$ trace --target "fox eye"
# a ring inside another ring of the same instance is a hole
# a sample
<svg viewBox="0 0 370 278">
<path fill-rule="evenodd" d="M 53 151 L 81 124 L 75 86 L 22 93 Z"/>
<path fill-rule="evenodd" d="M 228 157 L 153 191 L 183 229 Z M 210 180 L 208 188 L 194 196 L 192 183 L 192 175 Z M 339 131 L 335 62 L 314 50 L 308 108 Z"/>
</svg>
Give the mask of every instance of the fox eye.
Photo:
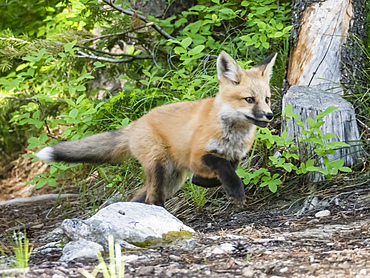
<svg viewBox="0 0 370 278">
<path fill-rule="evenodd" d="M 268 97 L 267 96 L 265 100 L 268 105 L 270 98 Z"/>
<path fill-rule="evenodd" d="M 244 99 L 249 103 L 254 103 L 255 102 L 255 98 L 253 97 L 248 97 Z"/>
</svg>

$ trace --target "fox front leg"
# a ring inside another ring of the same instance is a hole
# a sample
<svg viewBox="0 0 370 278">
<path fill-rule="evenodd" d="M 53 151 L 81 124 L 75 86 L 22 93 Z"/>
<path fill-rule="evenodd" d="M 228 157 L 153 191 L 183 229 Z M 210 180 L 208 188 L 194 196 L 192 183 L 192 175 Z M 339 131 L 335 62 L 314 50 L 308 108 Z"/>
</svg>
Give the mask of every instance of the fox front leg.
<svg viewBox="0 0 370 278">
<path fill-rule="evenodd" d="M 217 178 L 205 178 L 199 175 L 194 174 L 192 178 L 192 183 L 198 186 L 205 187 L 203 188 L 208 188 L 220 186 L 222 185 L 221 181 Z M 230 161 L 230 163 L 234 169 L 235 171 L 239 163 L 239 161 Z"/>
<path fill-rule="evenodd" d="M 220 157 L 213 154 L 207 154 L 202 157 L 202 162 L 216 173 L 218 177 L 225 189 L 227 195 L 230 200 L 235 203 L 242 206 L 245 202 L 245 198 L 244 185 L 240 178 L 236 175 L 235 169 L 238 163 L 232 163 L 225 159 Z"/>
</svg>

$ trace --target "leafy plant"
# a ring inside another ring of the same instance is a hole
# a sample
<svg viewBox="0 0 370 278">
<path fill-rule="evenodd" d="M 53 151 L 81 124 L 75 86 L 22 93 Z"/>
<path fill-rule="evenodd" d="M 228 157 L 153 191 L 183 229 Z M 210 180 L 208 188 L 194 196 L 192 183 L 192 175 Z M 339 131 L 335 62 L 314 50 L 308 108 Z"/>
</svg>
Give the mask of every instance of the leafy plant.
<svg viewBox="0 0 370 278">
<path fill-rule="evenodd" d="M 104 278 L 124 278 L 125 269 L 124 262 L 121 258 L 121 248 L 118 243 L 114 244 L 113 234 L 108 237 L 109 247 L 109 258 L 110 262 L 108 266 L 106 264 L 100 252 L 97 252 L 99 263 L 90 275 L 85 269 L 80 270 L 81 274 L 88 278 L 95 278 L 101 270 L 103 274 Z"/>
<path fill-rule="evenodd" d="M 285 174 L 293 171 L 298 175 L 305 174 L 309 172 L 317 172 L 322 174 L 328 179 L 332 179 L 332 176 L 338 174 L 339 171 L 344 172 L 351 172 L 350 167 L 345 167 L 343 159 L 331 161 L 328 156 L 334 154 L 336 149 L 342 147 L 349 147 L 349 145 L 343 142 L 328 142 L 326 141 L 336 136 L 332 133 L 323 134 L 320 128 L 325 122 L 323 120 L 325 116 L 337 109 L 336 107 L 330 107 L 316 115 L 314 119 L 310 118 L 307 119 L 308 129 L 305 129 L 304 123 L 300 120 L 298 115 L 292 112 L 292 106 L 288 105 L 285 109 L 285 117 L 294 119 L 298 126 L 302 127 L 302 137 L 298 138 L 298 143 L 294 142 L 294 138 L 287 138 L 287 132 L 285 131 L 279 136 L 273 134 L 274 130 L 270 130 L 267 128 L 259 128 L 256 135 L 256 142 L 261 142 L 269 149 L 275 152 L 275 156 L 269 156 L 269 161 L 276 172 L 280 167 L 284 174 L 278 173 L 273 174 L 266 168 L 261 168 L 255 171 L 251 172 L 239 166 L 236 172 L 243 180 L 245 184 L 251 183 L 255 185 L 260 184 L 260 187 L 268 186 L 269 190 L 274 193 L 277 191 L 277 187 L 283 183 L 282 178 Z M 301 149 L 307 150 L 312 149 L 312 154 L 306 152 L 302 155 Z"/>
</svg>

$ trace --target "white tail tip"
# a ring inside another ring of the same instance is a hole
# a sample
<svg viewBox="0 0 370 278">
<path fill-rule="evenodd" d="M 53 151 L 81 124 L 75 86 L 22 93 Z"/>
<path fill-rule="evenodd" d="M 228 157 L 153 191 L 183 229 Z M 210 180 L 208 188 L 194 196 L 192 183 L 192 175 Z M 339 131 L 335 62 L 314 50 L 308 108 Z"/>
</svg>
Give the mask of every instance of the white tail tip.
<svg viewBox="0 0 370 278">
<path fill-rule="evenodd" d="M 37 153 L 35 154 L 39 159 L 47 161 L 53 161 L 53 148 L 51 147 L 46 147 L 44 148 Z"/>
</svg>

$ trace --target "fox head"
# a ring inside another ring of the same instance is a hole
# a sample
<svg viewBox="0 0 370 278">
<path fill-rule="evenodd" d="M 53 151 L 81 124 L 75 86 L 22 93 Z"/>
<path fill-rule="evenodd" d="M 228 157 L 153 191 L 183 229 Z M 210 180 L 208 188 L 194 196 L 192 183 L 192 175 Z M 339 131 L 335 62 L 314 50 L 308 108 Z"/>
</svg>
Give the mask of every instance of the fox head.
<svg viewBox="0 0 370 278">
<path fill-rule="evenodd" d="M 262 127 L 266 127 L 268 123 L 272 120 L 273 114 L 270 108 L 270 98 L 271 96 L 269 83 L 272 72 L 272 68 L 276 59 L 277 53 L 272 54 L 258 65 L 248 70 L 243 70 L 230 55 L 223 51 L 218 55 L 217 64 L 217 71 L 219 82 L 219 93 L 217 97 L 221 106 L 220 116 L 239 121 L 247 121 L 255 125 Z"/>
</svg>

